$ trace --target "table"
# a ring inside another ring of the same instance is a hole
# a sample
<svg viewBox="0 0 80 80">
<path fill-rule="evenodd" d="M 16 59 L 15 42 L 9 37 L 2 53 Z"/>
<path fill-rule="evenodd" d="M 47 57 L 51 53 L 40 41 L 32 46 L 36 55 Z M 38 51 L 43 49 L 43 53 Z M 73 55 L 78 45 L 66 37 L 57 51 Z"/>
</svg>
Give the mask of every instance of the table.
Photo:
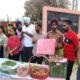
<svg viewBox="0 0 80 80">
<path fill-rule="evenodd" d="M 16 75 L 11 75 L 5 74 L 0 72 L 0 80 L 37 80 L 39 79 L 34 79 L 29 76 L 29 75 L 26 77 L 20 77 Z M 48 77 L 48 78 L 44 80 L 67 80 L 65 79 L 57 78 Z M 8 59 L 5 58 L 0 58 L 0 63 Z M 20 62 L 19 62 L 20 64 L 22 63 Z M 28 62 L 28 64 L 29 64 L 29 63 Z"/>
</svg>

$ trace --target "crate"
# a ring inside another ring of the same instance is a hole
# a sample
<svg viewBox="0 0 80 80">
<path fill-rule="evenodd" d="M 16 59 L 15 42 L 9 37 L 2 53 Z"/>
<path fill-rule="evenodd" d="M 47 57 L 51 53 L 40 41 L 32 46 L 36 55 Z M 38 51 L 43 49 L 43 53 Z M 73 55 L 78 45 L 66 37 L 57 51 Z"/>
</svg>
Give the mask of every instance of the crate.
<svg viewBox="0 0 80 80">
<path fill-rule="evenodd" d="M 50 62 L 50 75 L 51 77 L 60 78 L 66 78 L 67 74 L 67 62 L 63 63 L 64 62 Z"/>
</svg>

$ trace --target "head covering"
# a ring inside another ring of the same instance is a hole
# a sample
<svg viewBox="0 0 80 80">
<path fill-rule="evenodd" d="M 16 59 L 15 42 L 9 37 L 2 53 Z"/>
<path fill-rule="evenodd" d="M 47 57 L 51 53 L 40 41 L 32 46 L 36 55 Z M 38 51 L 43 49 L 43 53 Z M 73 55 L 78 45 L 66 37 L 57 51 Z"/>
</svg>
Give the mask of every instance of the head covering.
<svg viewBox="0 0 80 80">
<path fill-rule="evenodd" d="M 23 17 L 22 20 L 23 23 L 28 23 L 29 25 L 30 21 L 30 17 Z"/>
<path fill-rule="evenodd" d="M 16 27 L 19 27 L 19 24 L 22 24 L 21 21 L 16 21 Z"/>
</svg>

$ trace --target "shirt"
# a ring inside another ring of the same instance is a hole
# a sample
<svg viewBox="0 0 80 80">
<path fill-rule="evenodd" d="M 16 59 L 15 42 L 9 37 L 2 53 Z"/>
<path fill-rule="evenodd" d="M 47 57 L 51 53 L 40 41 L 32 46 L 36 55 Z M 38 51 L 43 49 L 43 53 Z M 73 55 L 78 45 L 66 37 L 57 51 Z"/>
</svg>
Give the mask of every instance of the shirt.
<svg viewBox="0 0 80 80">
<path fill-rule="evenodd" d="M 7 40 L 8 42 L 7 36 L 3 33 L 1 34 L 0 35 L 0 46 L 2 46 L 2 44 L 5 44 L 6 47 L 7 44 Z"/>
<path fill-rule="evenodd" d="M 76 49 L 75 50 L 76 46 L 80 45 L 79 44 L 78 37 L 76 33 L 75 32 L 71 30 L 72 31 L 67 32 L 69 33 L 64 33 L 64 43 L 63 47 L 64 51 L 64 57 L 68 59 L 70 61 L 74 61 L 76 57 L 75 55 Z"/>
<path fill-rule="evenodd" d="M 16 31 L 17 35 L 20 39 L 21 41 L 21 37 L 22 31 L 20 31 L 17 29 Z M 20 51 L 22 51 L 23 47 L 22 42 L 20 46 Z"/>
<path fill-rule="evenodd" d="M 12 54 L 15 55 L 15 54 L 19 54 L 20 44 L 20 40 L 18 36 L 13 36 L 15 37 L 9 37 L 8 40 L 8 48 L 11 50 L 15 48 L 16 46 L 17 48 L 15 51 L 14 50 Z"/>
<path fill-rule="evenodd" d="M 18 37 L 21 38 L 21 33 L 23 32 L 20 32 L 17 28 L 16 32 Z"/>
<path fill-rule="evenodd" d="M 24 34 L 24 38 L 22 40 L 22 45 L 25 47 L 33 47 L 32 41 L 32 37 L 28 36 L 30 35 Z M 24 26 L 23 25 L 22 32 L 28 32 L 33 35 L 35 32 L 35 26 L 32 24 L 31 23 L 28 27 Z"/>
<path fill-rule="evenodd" d="M 33 52 L 34 56 L 36 54 L 37 42 L 37 41 L 41 39 L 45 39 L 46 37 L 47 36 L 43 33 L 38 34 L 36 33 L 35 33 L 33 36 L 33 40 L 36 40 L 35 44 L 34 42 Z"/>
</svg>

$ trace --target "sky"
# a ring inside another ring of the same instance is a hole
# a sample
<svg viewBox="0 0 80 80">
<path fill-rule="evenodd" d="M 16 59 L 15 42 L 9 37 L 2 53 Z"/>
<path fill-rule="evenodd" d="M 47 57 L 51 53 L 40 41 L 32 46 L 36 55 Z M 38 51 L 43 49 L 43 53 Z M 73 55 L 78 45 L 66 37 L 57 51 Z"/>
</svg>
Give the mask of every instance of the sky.
<svg viewBox="0 0 80 80">
<path fill-rule="evenodd" d="M 21 18 L 24 14 L 25 11 L 24 6 L 24 2 L 28 0 L 0 0 L 0 20 L 7 20 L 7 15 L 8 15 L 10 20 L 13 21 L 18 18 Z M 80 12 L 80 0 L 77 1 L 79 1 L 78 4 L 78 9 Z"/>
<path fill-rule="evenodd" d="M 3 20 L 1 19 L 6 20 L 7 20 L 7 16 L 9 16 L 10 20 L 16 20 L 14 19 L 19 18 L 23 16 L 25 11 L 24 6 L 24 2 L 27 0 L 0 0 L 0 19 Z"/>
</svg>

